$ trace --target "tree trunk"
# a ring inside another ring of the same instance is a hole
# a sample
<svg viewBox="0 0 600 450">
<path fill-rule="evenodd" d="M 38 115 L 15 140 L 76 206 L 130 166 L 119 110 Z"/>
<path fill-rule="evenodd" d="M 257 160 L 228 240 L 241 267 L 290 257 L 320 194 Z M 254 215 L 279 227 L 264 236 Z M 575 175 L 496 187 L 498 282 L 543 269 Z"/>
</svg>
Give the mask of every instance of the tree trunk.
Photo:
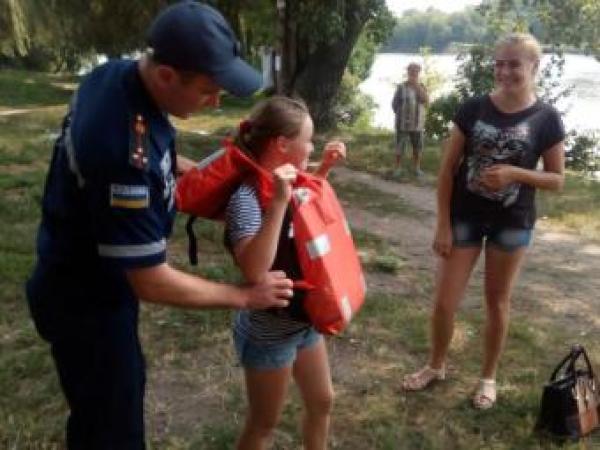
<svg viewBox="0 0 600 450">
<path fill-rule="evenodd" d="M 316 45 L 310 43 L 308 39 L 301 36 L 306 35 L 306 30 L 301 30 L 302 24 L 291 2 L 287 2 L 283 51 L 283 76 L 284 92 L 289 95 L 297 95 L 305 100 L 311 112 L 316 128 L 320 130 L 331 128 L 335 124 L 334 103 L 342 78 L 353 48 L 364 26 L 368 20 L 368 11 L 359 0 L 349 0 L 344 3 L 343 19 L 344 23 L 344 31 L 338 40 L 333 42 L 321 42 Z M 313 30 L 310 32 L 314 35 L 319 30 Z"/>
<path fill-rule="evenodd" d="M 12 34 L 12 39 L 14 43 L 14 48 L 16 56 L 25 56 L 30 48 L 31 40 L 28 31 L 27 23 L 22 4 L 17 0 L 7 0 L 7 6 L 2 7 L 3 11 L 1 11 L 9 16 L 8 23 L 4 24 L 7 28 L 13 32 L 8 34 Z M 5 22 L 7 20 L 3 18 L 1 22 Z"/>
</svg>

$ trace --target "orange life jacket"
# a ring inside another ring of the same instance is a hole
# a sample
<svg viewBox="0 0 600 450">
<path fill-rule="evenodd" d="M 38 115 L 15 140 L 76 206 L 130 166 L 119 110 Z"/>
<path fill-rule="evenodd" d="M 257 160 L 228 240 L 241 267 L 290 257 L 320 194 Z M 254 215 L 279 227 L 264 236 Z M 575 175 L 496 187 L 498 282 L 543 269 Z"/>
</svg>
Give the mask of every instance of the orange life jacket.
<svg viewBox="0 0 600 450">
<path fill-rule="evenodd" d="M 222 220 L 229 198 L 244 180 L 250 179 L 257 191 L 261 208 L 265 209 L 273 195 L 273 186 L 270 174 L 236 146 L 231 139 L 227 138 L 223 142 L 223 147 L 199 162 L 198 166 L 191 169 L 178 179 L 175 192 L 175 202 L 178 210 L 195 216 L 218 220 Z"/>
<path fill-rule="evenodd" d="M 359 259 L 342 209 L 330 184 L 324 179 L 300 172 L 295 183 L 291 200 L 294 240 L 304 280 L 295 282 L 295 287 L 307 290 L 303 306 L 313 326 L 322 333 L 336 334 L 343 330 L 363 304 L 366 290 L 366 286 Z M 218 220 L 222 219 L 230 196 L 242 182 L 251 178 L 259 197 L 259 203 L 264 211 L 273 196 L 273 184 L 271 175 L 234 145 L 231 140 L 225 140 L 222 149 L 200 162 L 199 166 L 190 170 L 178 180 L 175 197 L 178 210 L 197 216 Z"/>
</svg>

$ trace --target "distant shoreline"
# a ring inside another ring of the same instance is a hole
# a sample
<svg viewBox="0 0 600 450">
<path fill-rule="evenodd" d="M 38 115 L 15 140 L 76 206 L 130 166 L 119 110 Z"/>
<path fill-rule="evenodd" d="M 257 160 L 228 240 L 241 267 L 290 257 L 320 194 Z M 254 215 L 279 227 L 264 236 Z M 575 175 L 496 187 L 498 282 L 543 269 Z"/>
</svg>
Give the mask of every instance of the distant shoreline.
<svg viewBox="0 0 600 450">
<path fill-rule="evenodd" d="M 465 52 L 472 46 L 477 44 L 460 43 L 462 44 L 452 44 L 448 46 L 446 50 L 435 52 L 432 51 L 427 54 L 431 55 L 450 55 L 457 54 L 461 52 Z M 422 53 L 420 49 L 409 49 L 393 50 L 385 49 L 387 50 L 378 52 L 378 54 L 414 54 L 418 55 Z M 575 47 L 564 47 L 562 50 L 563 54 L 571 54 L 595 57 L 592 53 Z M 542 50 L 544 54 L 550 54 L 554 53 L 552 45 L 542 45 Z"/>
<path fill-rule="evenodd" d="M 393 130 L 394 123 L 393 112 L 389 106 L 389 102 L 394 93 L 396 84 L 402 80 L 405 73 L 405 68 L 409 62 L 414 61 L 428 65 L 432 72 L 441 75 L 440 83 L 435 92 L 436 96 L 450 92 L 455 86 L 455 76 L 461 63 L 457 58 L 457 54 L 429 54 L 425 55 L 405 53 L 379 53 L 375 59 L 368 79 L 361 83 L 361 91 L 372 96 L 377 106 L 374 111 L 373 125 Z M 559 102 L 558 107 L 565 113 L 564 120 L 568 129 L 576 129 L 582 132 L 594 131 L 600 133 L 597 119 L 600 115 L 600 61 L 593 57 L 579 54 L 572 54 L 566 53 L 564 69 L 560 82 L 562 87 L 571 87 L 570 95 Z M 547 54 L 543 57 L 543 65 L 549 62 L 552 56 Z"/>
</svg>

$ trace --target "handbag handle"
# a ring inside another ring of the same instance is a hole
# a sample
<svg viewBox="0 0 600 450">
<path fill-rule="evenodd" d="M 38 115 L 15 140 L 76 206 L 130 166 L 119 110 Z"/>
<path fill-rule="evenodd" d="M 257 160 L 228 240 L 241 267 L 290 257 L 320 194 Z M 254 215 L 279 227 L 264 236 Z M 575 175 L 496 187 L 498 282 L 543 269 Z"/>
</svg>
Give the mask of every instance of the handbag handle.
<svg viewBox="0 0 600 450">
<path fill-rule="evenodd" d="M 577 356 L 571 360 L 568 370 L 572 373 L 575 372 L 575 365 L 579 357 L 583 356 L 587 367 L 587 370 L 591 377 L 594 377 L 594 374 L 592 366 L 586 351 L 583 346 L 577 344 L 573 347 L 575 347 L 577 351 Z"/>
<path fill-rule="evenodd" d="M 582 345 L 577 344 L 572 347 L 571 351 L 568 355 L 564 357 L 562 361 L 557 365 L 550 378 L 550 383 L 556 380 L 559 373 L 564 366 L 568 363 L 566 370 L 566 373 L 574 373 L 576 361 L 583 355 L 585 361 L 589 372 L 592 377 L 594 376 L 592 367 L 590 361 L 586 352 Z"/>
</svg>

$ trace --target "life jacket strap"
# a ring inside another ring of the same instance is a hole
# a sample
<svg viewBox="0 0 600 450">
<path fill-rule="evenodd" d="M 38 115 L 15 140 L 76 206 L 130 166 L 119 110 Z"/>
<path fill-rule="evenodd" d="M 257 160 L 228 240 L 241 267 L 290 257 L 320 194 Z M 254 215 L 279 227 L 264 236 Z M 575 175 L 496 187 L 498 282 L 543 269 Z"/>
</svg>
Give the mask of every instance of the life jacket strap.
<svg viewBox="0 0 600 450">
<path fill-rule="evenodd" d="M 193 225 L 196 220 L 197 216 L 190 215 L 186 223 L 185 227 L 188 238 L 188 257 L 191 265 L 197 266 L 198 262 L 197 253 L 198 252 L 197 243 L 197 238 L 194 231 Z"/>
</svg>

